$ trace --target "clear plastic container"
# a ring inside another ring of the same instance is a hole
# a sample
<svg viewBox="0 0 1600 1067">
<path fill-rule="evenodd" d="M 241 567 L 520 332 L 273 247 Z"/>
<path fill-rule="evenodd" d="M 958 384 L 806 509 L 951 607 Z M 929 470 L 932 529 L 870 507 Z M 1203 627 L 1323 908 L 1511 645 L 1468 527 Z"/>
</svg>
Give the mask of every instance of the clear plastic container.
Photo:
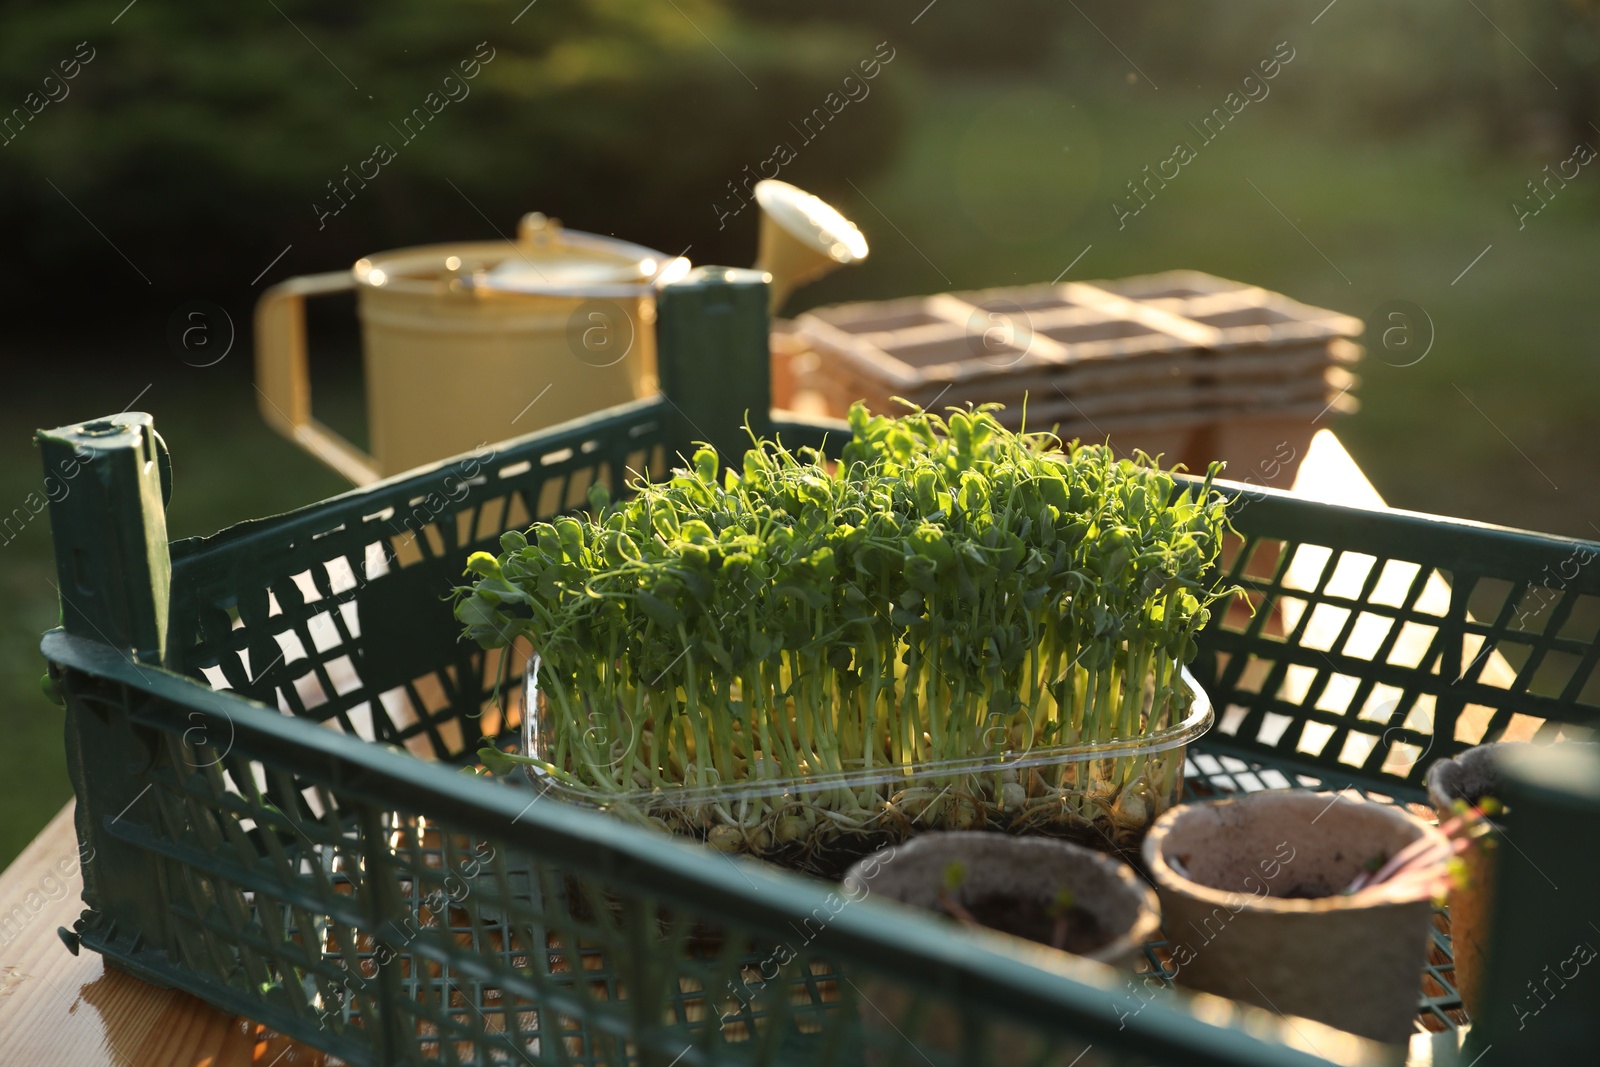
<svg viewBox="0 0 1600 1067">
<path fill-rule="evenodd" d="M 528 764 L 526 774 L 542 795 L 602 810 L 636 823 L 702 840 L 723 851 L 757 856 L 790 868 L 836 879 L 854 860 L 926 830 L 981 829 L 1069 838 L 1106 851 L 1134 854 L 1152 822 L 1181 799 L 1186 747 L 1211 728 L 1214 709 L 1186 667 L 1180 672 L 1184 690 L 1171 724 L 1140 736 L 987 753 L 978 757 L 847 768 L 842 772 L 762 777 L 762 760 L 755 760 L 756 775 L 726 782 L 626 791 L 603 790 L 578 784 L 572 775 Z M 538 689 L 536 655 L 525 669 L 522 754 L 552 766 L 550 702 Z M 583 758 L 603 760 L 632 739 L 606 737 L 598 725 L 585 733 Z"/>
</svg>

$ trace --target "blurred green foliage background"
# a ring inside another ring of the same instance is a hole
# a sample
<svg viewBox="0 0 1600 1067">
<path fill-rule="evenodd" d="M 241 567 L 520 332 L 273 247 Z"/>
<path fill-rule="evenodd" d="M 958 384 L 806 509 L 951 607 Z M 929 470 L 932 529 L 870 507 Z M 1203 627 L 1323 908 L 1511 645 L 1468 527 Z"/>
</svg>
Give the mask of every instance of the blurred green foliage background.
<svg viewBox="0 0 1600 1067">
<path fill-rule="evenodd" d="M 1441 4 L 1417 0 L 1161 0 L 1137 5 L 1039 0 L 411 0 L 211 6 L 194 0 L 143 0 L 128 9 L 66 0 L 47 7 L 0 2 L 0 290 L 7 309 L 0 349 L 0 520 L 43 488 L 31 431 L 134 407 L 152 412 L 175 457 L 172 536 L 199 534 L 336 493 L 339 479 L 260 424 L 250 383 L 249 312 L 263 288 L 294 274 L 343 268 L 362 254 L 402 245 L 507 235 L 527 209 L 704 262 L 749 263 L 755 252 L 754 212 L 716 226 L 725 191 L 884 41 L 896 58 L 780 175 L 833 201 L 868 234 L 871 258 L 799 293 L 789 307 L 1053 279 L 1113 277 L 1180 267 L 1212 271 L 1363 317 L 1396 298 L 1424 307 L 1437 333 L 1427 359 L 1404 367 L 1369 336 L 1358 412 L 1335 428 L 1391 504 L 1600 539 L 1600 455 L 1589 427 L 1598 405 L 1600 167 L 1532 191 L 1580 142 L 1600 147 L 1600 37 L 1595 4 L 1567 0 Z M 0 863 L 10 859 L 67 797 L 58 712 L 39 695 L 38 634 L 57 618 L 47 514 L 0 532 L 0 798 Z M 1112 203 L 1255 68 L 1286 41 L 1295 59 L 1143 212 L 1120 227 Z M 319 417 L 362 438 L 358 345 L 350 302 L 335 297 L 312 312 Z M 173 312 L 192 299 L 225 307 L 238 337 L 226 360 L 200 368 L 167 341 Z M 483 46 L 494 56 L 412 142 L 393 129 Z M 328 185 L 385 140 L 398 154 L 338 215 L 318 220 Z"/>
</svg>

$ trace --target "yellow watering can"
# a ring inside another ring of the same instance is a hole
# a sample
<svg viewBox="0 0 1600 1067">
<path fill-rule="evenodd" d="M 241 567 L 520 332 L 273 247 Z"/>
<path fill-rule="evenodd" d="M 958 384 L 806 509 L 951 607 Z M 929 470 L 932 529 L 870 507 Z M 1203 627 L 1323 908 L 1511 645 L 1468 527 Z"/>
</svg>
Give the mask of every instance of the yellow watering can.
<svg viewBox="0 0 1600 1067">
<path fill-rule="evenodd" d="M 617 239 L 563 229 L 559 222 L 534 212 L 523 218 L 516 241 L 439 244 L 391 251 L 362 258 L 349 270 L 294 278 L 268 289 L 256 307 L 256 382 L 260 410 L 266 422 L 357 485 L 656 392 L 654 323 L 656 290 L 689 272 L 689 261 Z M 758 268 L 770 274 L 774 310 L 795 287 L 867 254 L 866 242 L 856 227 L 819 199 L 783 182 L 762 181 L 754 189 L 763 213 Z M 363 451 L 312 417 L 303 299 L 353 289 L 359 299 L 371 453 Z"/>
</svg>

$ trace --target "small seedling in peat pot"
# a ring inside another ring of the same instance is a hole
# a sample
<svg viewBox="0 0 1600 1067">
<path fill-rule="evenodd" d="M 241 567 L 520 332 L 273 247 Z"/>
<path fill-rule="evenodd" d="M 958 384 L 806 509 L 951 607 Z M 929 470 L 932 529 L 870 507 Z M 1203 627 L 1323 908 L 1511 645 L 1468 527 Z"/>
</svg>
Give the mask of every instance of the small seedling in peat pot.
<svg viewBox="0 0 1600 1067">
<path fill-rule="evenodd" d="M 1427 896 L 1441 903 L 1452 888 L 1464 887 L 1466 880 L 1466 869 L 1461 858 L 1470 848 L 1491 846 L 1493 842 L 1485 837 L 1492 829 L 1488 818 L 1501 810 L 1494 798 L 1484 797 L 1475 806 L 1459 799 L 1454 803 L 1454 815 L 1437 827 L 1446 840 L 1442 843 L 1428 839 L 1419 839 L 1391 856 L 1379 855 L 1369 860 L 1362 871 L 1342 892 L 1349 895 L 1384 885 L 1392 892 L 1414 890 L 1417 896 Z"/>
<path fill-rule="evenodd" d="M 1047 901 L 1005 892 L 991 892 L 979 896 L 969 904 L 964 904 L 955 896 L 966 879 L 966 866 L 958 861 L 945 867 L 939 905 L 948 915 L 966 924 L 995 930 L 1077 954 L 1089 953 L 1107 944 L 1113 938 L 1100 925 L 1093 915 L 1076 904 L 1076 897 L 1068 887 L 1058 887 Z"/>
</svg>

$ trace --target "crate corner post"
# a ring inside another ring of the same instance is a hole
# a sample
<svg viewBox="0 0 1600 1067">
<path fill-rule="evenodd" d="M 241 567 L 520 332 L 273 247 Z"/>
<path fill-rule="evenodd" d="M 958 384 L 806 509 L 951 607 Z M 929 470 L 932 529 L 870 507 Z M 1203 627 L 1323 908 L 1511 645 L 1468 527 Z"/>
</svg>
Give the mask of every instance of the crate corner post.
<svg viewBox="0 0 1600 1067">
<path fill-rule="evenodd" d="M 132 663 L 158 669 L 166 663 L 171 572 L 164 507 L 171 485 L 171 462 L 148 414 L 131 412 L 36 434 L 47 484 L 62 630 L 72 638 L 105 646 Z M 165 951 L 171 944 L 170 918 L 161 898 L 156 858 L 113 827 L 117 821 L 133 813 L 131 823 L 147 821 L 134 807 L 148 790 L 155 740 L 133 722 L 134 692 L 52 662 L 49 666 L 64 699 L 67 764 L 77 804 L 75 818 L 86 911 L 75 926 L 85 942 L 151 980 L 161 980 L 137 962 L 143 953 Z"/>
<path fill-rule="evenodd" d="M 1506 808 L 1496 828 L 1499 839 L 1513 847 L 1494 849 L 1487 965 L 1483 980 L 1484 1018 L 1476 1020 L 1467 1038 L 1467 1057 L 1486 1066 L 1581 1062 L 1594 1053 L 1600 1030 L 1594 1007 L 1600 996 L 1600 969 L 1595 962 L 1600 930 L 1592 918 L 1594 886 L 1600 875 L 1600 857 L 1585 838 L 1600 817 L 1600 746 L 1579 743 L 1509 752 L 1502 759 L 1500 791 Z"/>
<path fill-rule="evenodd" d="M 670 403 L 674 427 L 670 443 L 688 455 L 694 442 L 705 440 L 714 446 L 724 466 L 735 462 L 751 444 L 744 425 L 759 438 L 771 437 L 771 381 L 768 294 L 770 283 L 765 272 L 743 268 L 699 267 L 679 281 L 663 287 L 658 295 L 657 336 L 660 389 Z"/>
</svg>

